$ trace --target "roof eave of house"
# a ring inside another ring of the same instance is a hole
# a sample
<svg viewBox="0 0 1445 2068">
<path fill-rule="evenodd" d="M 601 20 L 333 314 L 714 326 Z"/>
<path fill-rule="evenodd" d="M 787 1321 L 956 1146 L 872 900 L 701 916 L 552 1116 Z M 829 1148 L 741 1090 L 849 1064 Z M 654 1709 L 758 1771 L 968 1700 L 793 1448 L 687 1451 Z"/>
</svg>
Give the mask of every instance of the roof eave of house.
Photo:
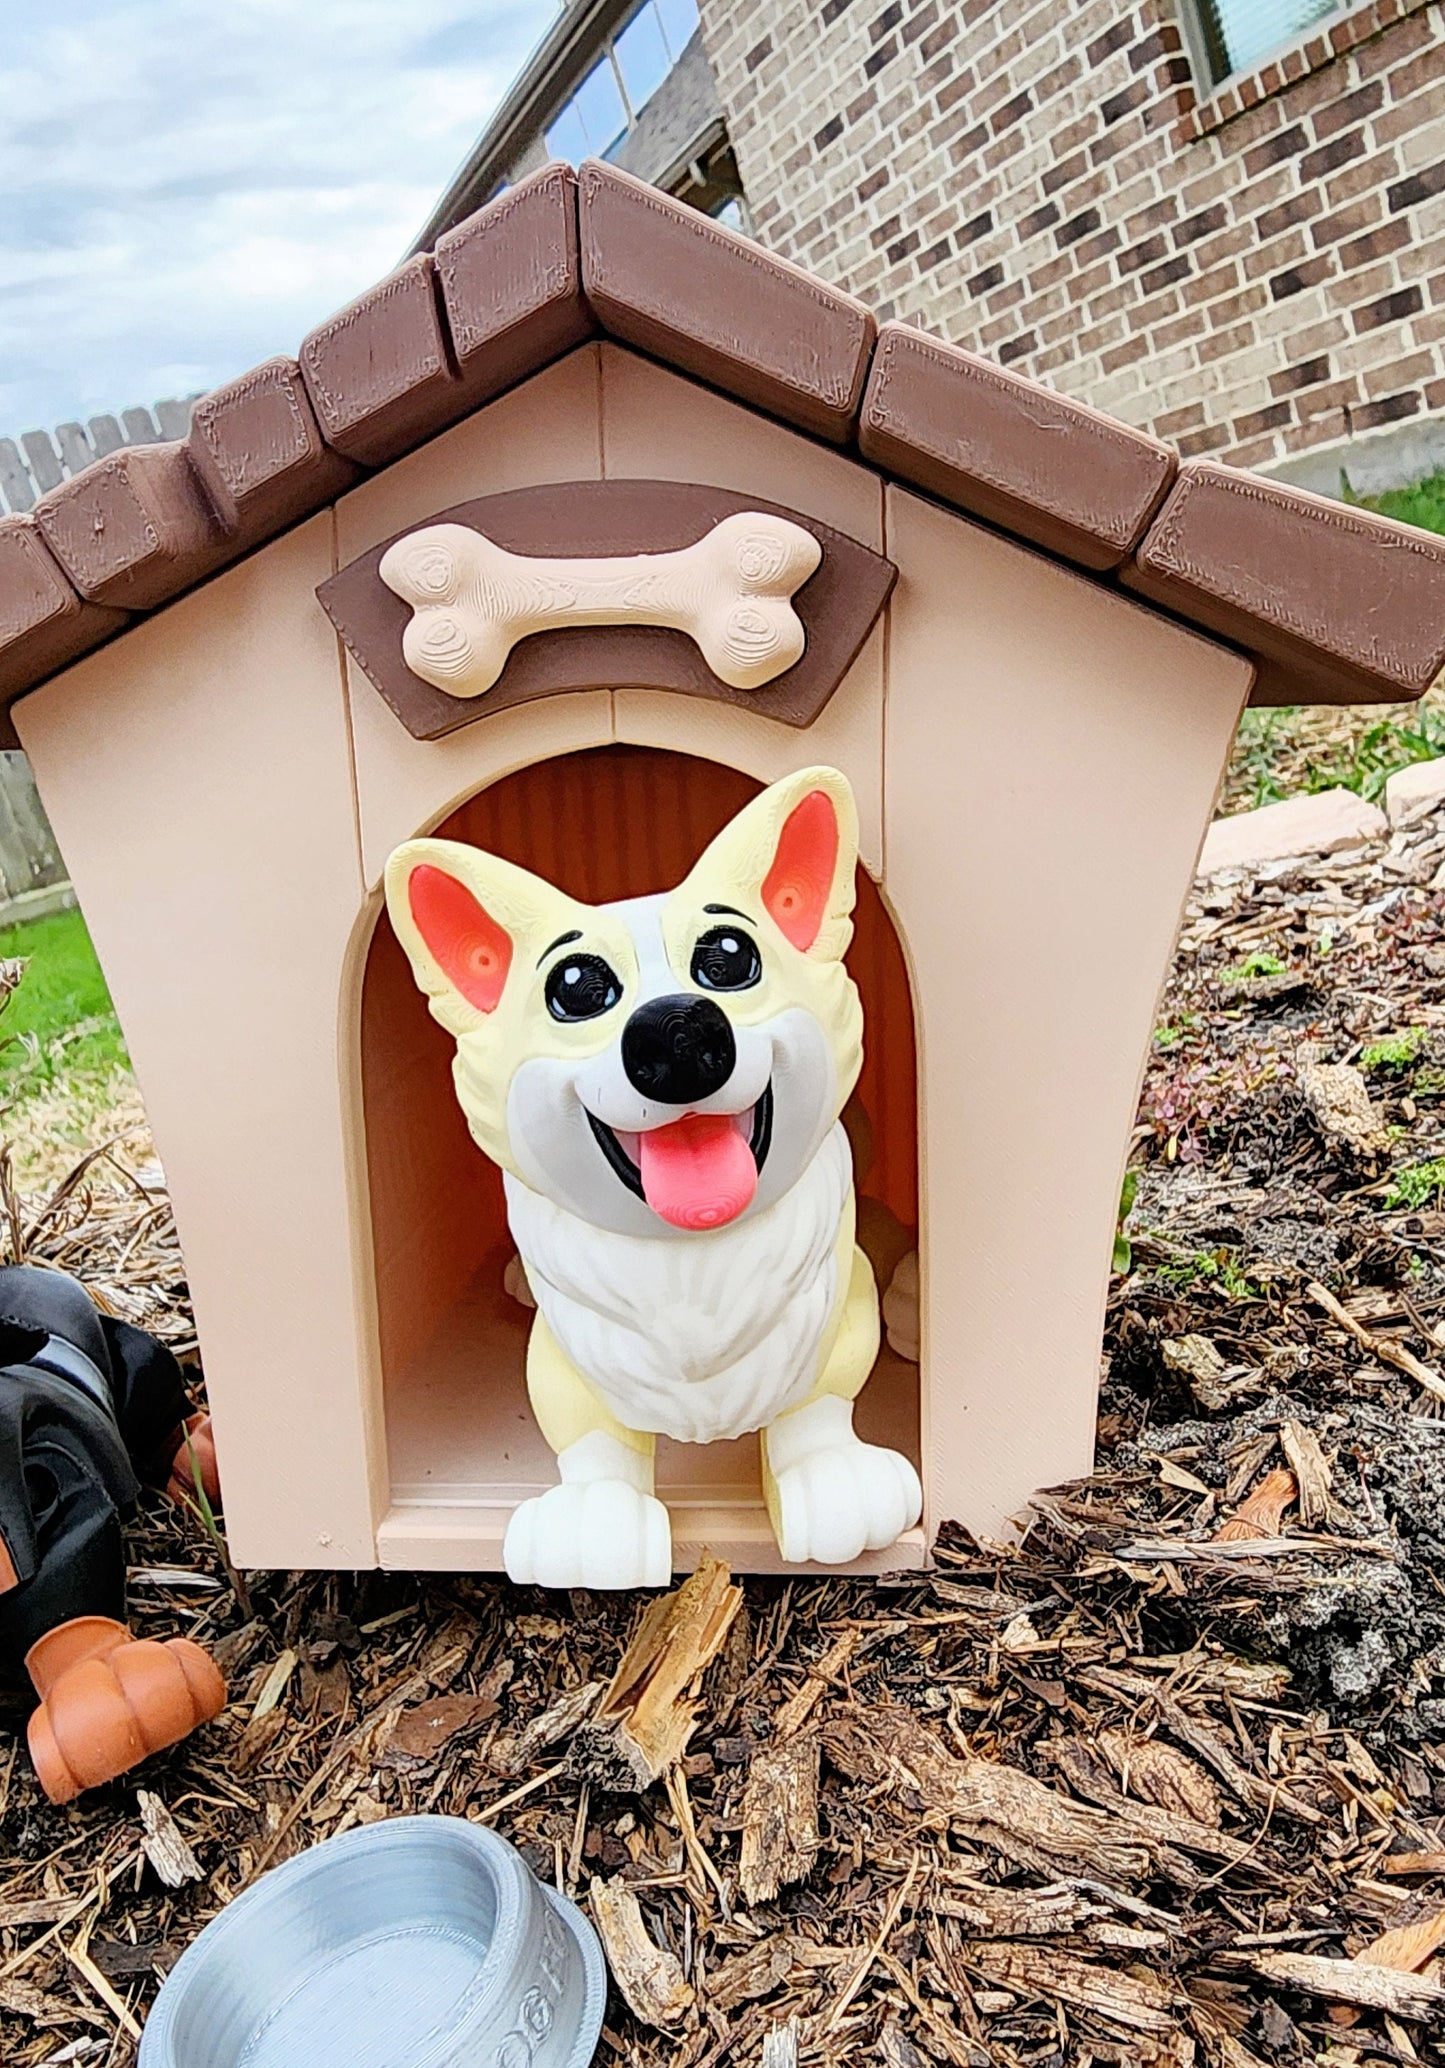
<svg viewBox="0 0 1445 2068">
<path fill-rule="evenodd" d="M 595 52 L 598 41 L 617 25 L 635 0 L 564 0 L 561 12 L 544 35 L 436 205 L 407 256 L 432 249 L 439 237 L 484 204 L 528 140 L 544 125 L 563 93 L 569 91 Z"/>
</svg>

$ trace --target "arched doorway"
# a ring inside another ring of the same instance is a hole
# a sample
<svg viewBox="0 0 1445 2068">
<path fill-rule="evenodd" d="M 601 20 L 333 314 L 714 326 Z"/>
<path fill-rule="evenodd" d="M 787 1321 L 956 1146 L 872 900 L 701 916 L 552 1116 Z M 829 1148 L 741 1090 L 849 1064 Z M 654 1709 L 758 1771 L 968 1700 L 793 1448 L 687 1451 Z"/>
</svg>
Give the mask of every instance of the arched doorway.
<svg viewBox="0 0 1445 2068">
<path fill-rule="evenodd" d="M 368 948 L 361 999 L 361 1075 L 380 1352 L 393 1506 L 492 1510 L 496 1543 L 510 1507 L 555 1479 L 554 1463 L 531 1419 L 523 1377 L 529 1312 L 510 1297 L 502 1281 L 514 1249 L 506 1227 L 500 1174 L 471 1142 L 451 1085 L 452 1040 L 432 1021 L 384 914 Z M 594 904 L 652 892 L 678 883 L 706 844 L 762 785 L 730 767 L 672 751 L 610 745 L 531 765 L 476 793 L 435 829 L 436 835 L 486 847 Z M 857 1168 L 860 1236 L 883 1284 L 917 1232 L 917 1075 L 912 1005 L 901 946 L 875 884 L 860 870 L 853 942 L 847 960 L 863 999 L 865 1066 L 847 1117 Z M 679 1510 L 691 1506 L 716 1535 L 720 1511 L 760 1511 L 755 1441 L 699 1448 L 659 1445 L 659 1494 L 672 1505 L 680 1545 L 689 1535 Z M 918 1369 L 885 1349 L 858 1408 L 859 1432 L 919 1457 Z"/>
</svg>

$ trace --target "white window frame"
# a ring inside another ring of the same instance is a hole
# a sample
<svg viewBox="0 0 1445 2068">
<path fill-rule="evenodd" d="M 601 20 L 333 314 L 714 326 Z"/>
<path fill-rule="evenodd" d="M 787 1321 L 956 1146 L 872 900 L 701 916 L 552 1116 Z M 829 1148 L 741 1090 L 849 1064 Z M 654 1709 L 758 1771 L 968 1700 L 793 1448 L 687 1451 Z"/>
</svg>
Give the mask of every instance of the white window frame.
<svg viewBox="0 0 1445 2068">
<path fill-rule="evenodd" d="M 638 108 L 634 108 L 615 50 L 616 41 L 650 0 L 638 0 L 638 5 L 633 7 L 617 28 L 609 33 L 603 43 L 600 56 L 610 66 L 625 116 L 624 128 L 606 148 L 612 152 L 636 126 L 645 107 L 650 105 L 651 96 Z M 580 80 L 555 110 L 543 130 L 544 138 L 575 98 L 580 84 Z M 654 89 L 654 94 L 659 91 L 680 61 L 681 52 L 672 61 L 669 71 Z M 595 60 L 588 68 L 589 76 L 596 64 Z M 663 32 L 666 47 L 665 26 Z"/>
<path fill-rule="evenodd" d="M 1337 20 L 1358 8 L 1363 0 L 1337 0 L 1331 12 L 1324 14 L 1296 35 L 1285 39 L 1242 66 L 1215 79 L 1211 74 L 1208 46 L 1202 25 L 1200 0 L 1180 0 L 1180 14 L 1199 101 L 1207 101 L 1236 79 L 1250 76 L 1290 51 L 1307 43 Z"/>
</svg>

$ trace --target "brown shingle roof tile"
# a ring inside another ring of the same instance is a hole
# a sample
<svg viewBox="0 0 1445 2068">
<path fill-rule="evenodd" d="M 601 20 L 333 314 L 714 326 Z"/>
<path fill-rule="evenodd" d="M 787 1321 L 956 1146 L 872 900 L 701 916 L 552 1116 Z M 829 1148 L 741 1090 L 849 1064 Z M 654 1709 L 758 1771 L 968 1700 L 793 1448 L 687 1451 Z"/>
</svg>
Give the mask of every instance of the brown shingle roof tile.
<svg viewBox="0 0 1445 2068">
<path fill-rule="evenodd" d="M 469 407 L 477 406 L 573 347 L 593 332 L 594 324 L 583 296 L 579 252 L 576 176 L 568 165 L 551 163 L 457 226 L 437 243 L 434 257 L 453 348 Z"/>
<path fill-rule="evenodd" d="M 863 456 L 941 499 L 1096 571 L 1117 567 L 1139 542 L 1174 473 L 1177 459 L 1169 447 L 1072 399 L 902 323 L 888 323 L 880 332 L 859 421 L 858 440 Z"/>
<path fill-rule="evenodd" d="M 192 468 L 185 441 L 121 449 L 43 496 L 33 513 L 45 542 L 81 596 L 90 601 L 129 610 L 151 610 L 210 573 L 232 555 L 228 539 Z"/>
<path fill-rule="evenodd" d="M 277 531 L 327 505 L 367 468 L 387 464 L 598 329 L 820 439 L 857 448 L 868 462 L 944 502 L 1127 587 L 1138 597 L 1245 649 L 1261 666 L 1254 701 L 1394 701 L 1421 694 L 1445 659 L 1445 540 L 1206 461 L 1177 465 L 1169 448 L 1070 399 L 899 323 L 876 329 L 864 305 L 612 167 L 588 162 L 577 175 L 557 164 L 520 183 L 307 337 L 298 360 L 273 359 L 200 403 L 188 442 L 119 451 L 49 493 L 30 519 L 0 521 L 0 699 L 11 700 L 121 628 L 127 612 L 155 609 Z"/>
<path fill-rule="evenodd" d="M 416 447 L 457 418 L 469 406 L 451 359 L 433 259 L 426 253 L 413 258 L 306 337 L 297 356 L 323 436 L 333 449 L 369 467 L 379 467 Z"/>
<path fill-rule="evenodd" d="M 128 621 L 124 612 L 83 601 L 43 542 L 33 514 L 0 517 L 0 698 L 14 696 L 48 674 L 72 662 L 116 632 Z"/>
<path fill-rule="evenodd" d="M 579 173 L 582 276 L 587 299 L 608 333 L 781 419 L 836 444 L 852 435 L 877 328 L 865 305 L 632 176 L 590 160 Z"/>
<path fill-rule="evenodd" d="M 1212 461 L 1185 463 L 1172 491 L 1122 579 L 1132 591 L 1255 653 L 1263 662 L 1255 703 L 1400 701 L 1421 696 L 1445 664 L 1445 538 Z"/>
<path fill-rule="evenodd" d="M 239 551 L 267 539 L 336 496 L 360 478 L 360 468 L 326 447 L 296 360 L 277 357 L 206 396 L 194 406 L 188 443 L 191 461 L 209 501 Z"/>
</svg>

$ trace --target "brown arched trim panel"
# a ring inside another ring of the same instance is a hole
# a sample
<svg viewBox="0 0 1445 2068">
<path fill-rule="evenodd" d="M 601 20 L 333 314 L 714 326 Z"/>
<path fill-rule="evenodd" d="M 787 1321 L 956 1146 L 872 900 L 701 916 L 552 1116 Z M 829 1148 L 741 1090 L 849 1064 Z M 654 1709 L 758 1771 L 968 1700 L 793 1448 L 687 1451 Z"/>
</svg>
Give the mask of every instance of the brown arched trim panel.
<svg viewBox="0 0 1445 2068">
<path fill-rule="evenodd" d="M 456 698 L 415 676 L 403 659 L 402 640 L 411 609 L 382 582 L 378 563 L 395 538 L 387 538 L 317 588 L 317 596 L 357 663 L 414 738 L 431 739 L 531 699 L 595 687 L 660 689 L 729 703 L 799 728 L 811 725 L 845 676 L 892 590 L 897 571 L 889 560 L 839 531 L 779 505 L 720 488 L 651 480 L 561 482 L 505 493 L 449 508 L 405 529 L 446 522 L 470 526 L 513 553 L 566 558 L 669 552 L 694 543 L 725 517 L 753 509 L 788 518 L 810 532 L 824 548 L 821 564 L 792 600 L 807 635 L 804 656 L 774 681 L 753 692 L 733 689 L 712 672 L 687 634 L 657 626 L 568 627 L 535 634 L 519 642 L 494 686 L 479 699 Z"/>
</svg>

